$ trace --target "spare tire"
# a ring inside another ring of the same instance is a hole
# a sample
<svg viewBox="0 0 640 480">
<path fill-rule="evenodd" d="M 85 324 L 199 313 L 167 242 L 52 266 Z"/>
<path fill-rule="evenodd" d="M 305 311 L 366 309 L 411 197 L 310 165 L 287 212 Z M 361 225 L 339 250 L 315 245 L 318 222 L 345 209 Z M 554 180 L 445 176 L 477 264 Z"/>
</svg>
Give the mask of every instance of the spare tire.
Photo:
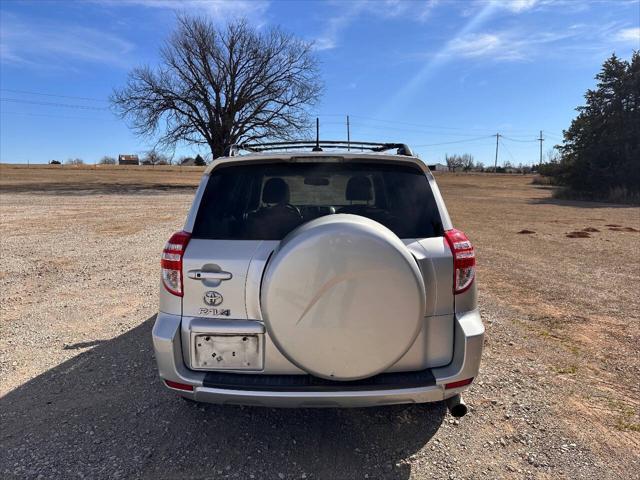
<svg viewBox="0 0 640 480">
<path fill-rule="evenodd" d="M 335 380 L 356 380 L 380 373 L 396 363 L 411 347 L 420 330 L 425 308 L 425 287 L 418 265 L 401 240 L 383 225 L 364 217 L 345 214 L 323 216 L 305 224 L 290 233 L 282 242 L 269 261 L 264 274 L 261 291 L 261 308 L 266 327 L 271 339 L 286 358 L 299 368 L 319 377 Z"/>
</svg>

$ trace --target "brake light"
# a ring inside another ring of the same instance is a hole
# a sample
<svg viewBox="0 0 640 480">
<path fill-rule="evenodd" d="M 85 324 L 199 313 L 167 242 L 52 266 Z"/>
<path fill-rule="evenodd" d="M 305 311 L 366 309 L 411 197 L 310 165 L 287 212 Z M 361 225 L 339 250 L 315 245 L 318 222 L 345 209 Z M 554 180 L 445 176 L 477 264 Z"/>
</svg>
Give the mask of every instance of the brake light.
<svg viewBox="0 0 640 480">
<path fill-rule="evenodd" d="M 174 233 L 166 244 L 163 250 L 161 259 L 162 279 L 164 286 L 171 294 L 182 297 L 183 295 L 183 286 L 182 263 L 184 252 L 192 234 L 183 231 Z"/>
<path fill-rule="evenodd" d="M 469 240 L 462 231 L 456 229 L 452 229 L 444 232 L 445 239 L 451 250 L 454 258 L 454 294 L 460 294 L 467 290 L 472 284 L 475 277 L 475 266 L 476 264 L 474 248 Z"/>
</svg>

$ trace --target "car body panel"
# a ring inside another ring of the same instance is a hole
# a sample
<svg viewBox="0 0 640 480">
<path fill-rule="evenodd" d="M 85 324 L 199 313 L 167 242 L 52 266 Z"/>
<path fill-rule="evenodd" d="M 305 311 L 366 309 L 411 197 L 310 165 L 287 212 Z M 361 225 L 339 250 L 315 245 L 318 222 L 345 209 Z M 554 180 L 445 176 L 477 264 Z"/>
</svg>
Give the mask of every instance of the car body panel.
<svg viewBox="0 0 640 480">
<path fill-rule="evenodd" d="M 162 379 L 193 386 L 193 392 L 172 389 L 181 395 L 194 400 L 207 402 L 278 407 L 353 407 L 376 406 L 403 403 L 418 403 L 444 400 L 463 391 L 466 387 L 447 389 L 445 385 L 456 381 L 477 377 L 483 348 L 484 329 L 478 309 L 455 315 L 455 336 L 453 360 L 449 365 L 431 370 L 435 379 L 435 384 L 420 388 L 377 389 L 337 392 L 307 391 L 290 391 L 240 390 L 213 388 L 203 386 L 205 372 L 189 370 L 183 360 L 181 337 L 181 317 L 162 313 L 157 316 L 152 334 L 158 365 L 159 374 Z"/>
<path fill-rule="evenodd" d="M 184 254 L 184 298 L 171 295 L 161 284 L 159 313 L 153 331 L 153 338 L 160 377 L 166 380 L 192 385 L 194 389 L 192 393 L 180 391 L 181 395 L 200 401 L 294 407 L 299 406 L 361 406 L 436 401 L 449 397 L 468 387 L 444 390 L 444 383 L 475 377 L 479 368 L 484 330 L 477 307 L 476 280 L 463 294 L 453 295 L 453 255 L 443 237 L 401 239 L 403 243 L 418 265 L 425 287 L 424 315 L 418 335 L 404 355 L 385 372 L 408 372 L 433 369 L 437 384 L 418 388 L 348 392 L 271 392 L 222 389 L 202 386 L 206 372 L 192 365 L 194 335 L 205 333 L 216 335 L 236 335 L 248 332 L 259 337 L 261 361 L 259 373 L 266 375 L 305 375 L 309 374 L 289 361 L 274 342 L 265 326 L 260 297 L 265 267 L 281 242 L 277 240 L 215 240 L 192 238 Z M 193 232 L 199 206 L 211 173 L 217 168 L 236 164 L 280 162 L 355 162 L 408 163 L 419 167 L 428 180 L 445 231 L 453 228 L 450 218 L 434 177 L 422 161 L 414 157 L 373 153 L 305 153 L 255 154 L 217 159 L 204 173 L 183 227 L 186 232 Z M 188 272 L 197 270 L 230 272 L 231 278 L 221 281 L 202 280 L 189 277 Z M 212 291 L 224 298 L 222 305 L 210 306 Z M 225 369 L 240 375 L 250 373 L 245 369 Z"/>
</svg>

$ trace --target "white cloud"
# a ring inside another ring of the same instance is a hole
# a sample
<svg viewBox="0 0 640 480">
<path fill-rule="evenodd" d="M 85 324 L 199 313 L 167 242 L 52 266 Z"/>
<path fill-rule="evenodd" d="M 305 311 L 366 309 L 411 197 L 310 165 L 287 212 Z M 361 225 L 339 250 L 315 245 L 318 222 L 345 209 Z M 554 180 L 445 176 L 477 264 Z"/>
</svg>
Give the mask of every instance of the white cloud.
<svg viewBox="0 0 640 480">
<path fill-rule="evenodd" d="M 489 9 L 494 13 L 501 11 L 506 11 L 510 13 L 518 14 L 532 9 L 537 6 L 558 0 L 474 0 L 467 2 L 460 2 L 462 16 L 468 17 L 476 15 L 478 11 L 481 11 Z"/>
<path fill-rule="evenodd" d="M 137 6 L 149 8 L 164 9 L 185 12 L 202 13 L 210 15 L 215 20 L 226 20 L 230 18 L 245 17 L 255 20 L 262 20 L 262 17 L 266 12 L 269 6 L 269 0 L 209 0 L 205 1 L 201 0 L 95 0 L 93 2 L 113 7 L 132 6 Z"/>
<path fill-rule="evenodd" d="M 499 49 L 504 46 L 504 42 L 500 35 L 485 33 L 471 34 L 465 37 L 453 39 L 449 45 L 448 52 L 450 55 L 468 57 L 494 56 Z"/>
<path fill-rule="evenodd" d="M 539 0 L 499 0 L 497 3 L 507 9 L 515 13 L 518 13 L 529 10 L 535 7 Z"/>
<path fill-rule="evenodd" d="M 338 43 L 338 39 L 344 29 L 348 27 L 348 26 L 361 10 L 361 5 L 358 3 L 353 3 L 351 7 L 339 15 L 331 18 L 326 22 L 326 27 L 320 35 L 314 39 L 314 45 L 316 50 L 327 50 L 335 48 Z"/>
<path fill-rule="evenodd" d="M 505 31 L 486 33 L 487 32 L 473 33 L 453 39 L 449 44 L 445 55 L 452 57 L 473 58 L 481 58 L 493 61 L 524 61 L 532 58 L 542 51 L 539 47 L 559 42 L 574 35 L 570 33 L 526 32 L 519 30 L 505 30 Z"/>
<path fill-rule="evenodd" d="M 561 59 L 594 57 L 599 59 L 609 54 L 615 48 L 615 42 L 633 43 L 640 46 L 640 28 L 622 28 L 615 24 L 588 25 L 584 24 L 574 24 L 561 31 L 540 31 L 536 29 L 516 28 L 500 31 L 470 32 L 464 35 L 460 35 L 450 41 L 445 51 L 438 54 L 449 58 L 482 59 L 493 61 L 529 61 L 541 57 Z"/>
<path fill-rule="evenodd" d="M 339 13 L 330 18 L 326 23 L 326 28 L 314 39 L 316 50 L 326 50 L 336 48 L 344 30 L 363 14 L 385 19 L 404 18 L 413 21 L 425 21 L 429 16 L 432 10 L 439 4 L 441 0 L 425 0 L 417 2 L 411 2 L 399 0 L 385 0 L 381 1 L 371 0 L 354 0 L 348 3 L 338 2 L 332 8 Z"/>
<path fill-rule="evenodd" d="M 70 60 L 103 63 L 115 66 L 125 67 L 128 63 L 127 56 L 134 48 L 133 44 L 113 34 L 82 26 L 29 21 L 25 21 L 14 15 L 6 15 L 3 20 L 0 30 L 0 50 L 2 63 L 9 63 L 36 66 L 46 66 L 63 67 Z"/>
<path fill-rule="evenodd" d="M 404 0 L 386 0 L 382 1 L 367 1 L 367 11 L 379 17 L 388 18 L 405 17 L 410 20 L 417 21 L 423 21 L 427 19 L 435 7 L 442 2 L 439 0 L 426 0 L 415 2 L 411 2 Z"/>
<path fill-rule="evenodd" d="M 638 46 L 640 46 L 640 28 L 635 27 L 633 28 L 626 28 L 622 29 L 615 34 L 615 39 L 622 42 L 626 42 L 633 43 Z"/>
</svg>

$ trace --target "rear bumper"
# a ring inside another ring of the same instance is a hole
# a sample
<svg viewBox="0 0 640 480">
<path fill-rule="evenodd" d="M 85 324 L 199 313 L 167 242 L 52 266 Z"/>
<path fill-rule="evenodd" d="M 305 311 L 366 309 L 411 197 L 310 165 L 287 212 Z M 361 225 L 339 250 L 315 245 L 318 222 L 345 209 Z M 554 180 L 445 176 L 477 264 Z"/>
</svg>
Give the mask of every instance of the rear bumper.
<svg viewBox="0 0 640 480">
<path fill-rule="evenodd" d="M 412 372 L 405 374 L 382 374 L 359 383 L 351 382 L 325 382 L 313 377 L 288 375 L 272 376 L 256 374 L 218 374 L 189 370 L 184 363 L 180 336 L 181 316 L 158 313 L 153 330 L 153 341 L 159 374 L 162 379 L 193 386 L 193 391 L 173 390 L 186 397 L 197 401 L 224 404 L 256 405 L 274 407 L 359 407 L 411 403 L 422 403 L 440 401 L 459 393 L 468 387 L 445 389 L 445 384 L 476 377 L 479 369 L 483 345 L 484 329 L 478 309 L 456 315 L 453 360 L 449 365 L 420 372 Z"/>
</svg>

